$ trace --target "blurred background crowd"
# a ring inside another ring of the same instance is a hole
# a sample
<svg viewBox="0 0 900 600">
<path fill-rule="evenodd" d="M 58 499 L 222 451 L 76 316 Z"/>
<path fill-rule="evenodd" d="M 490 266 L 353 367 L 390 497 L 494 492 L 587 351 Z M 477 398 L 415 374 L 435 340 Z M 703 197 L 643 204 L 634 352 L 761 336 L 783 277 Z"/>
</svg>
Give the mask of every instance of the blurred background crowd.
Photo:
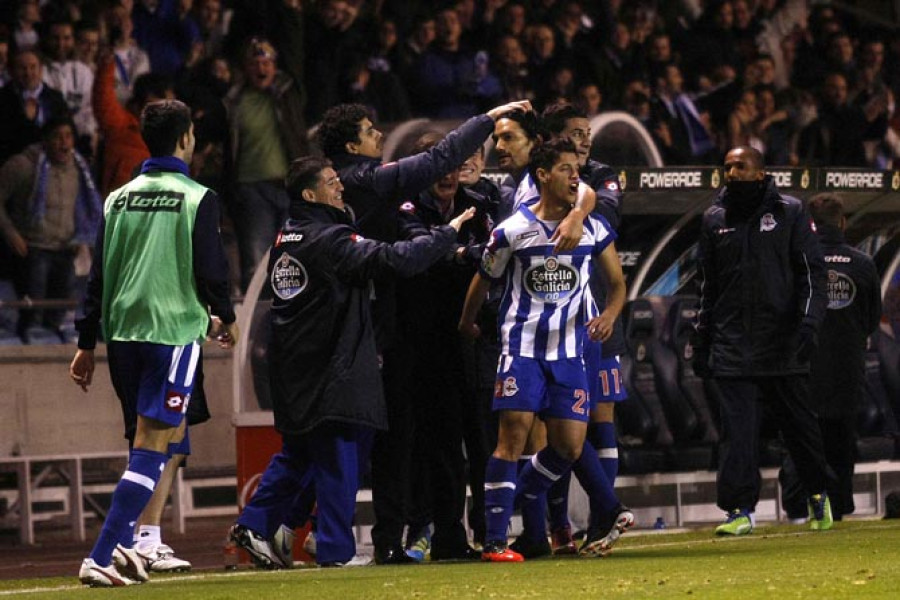
<svg viewBox="0 0 900 600">
<path fill-rule="evenodd" d="M 892 168 L 900 153 L 900 117 L 894 101 L 900 88 L 900 37 L 892 20 L 859 3 L 824 3 L 798 0 L 309 0 L 6 0 L 0 4 L 0 201 L 0 299 L 60 300 L 59 306 L 44 302 L 41 310 L 0 311 L 0 344 L 68 340 L 65 313 L 90 262 L 90 247 L 104 196 L 128 180 L 147 153 L 138 131 L 139 112 L 148 101 L 175 96 L 192 106 L 198 140 L 192 175 L 221 194 L 238 239 L 253 237 L 258 203 L 278 201 L 275 193 L 291 159 L 311 151 L 307 135 L 328 108 L 342 102 L 362 103 L 381 124 L 416 118 L 463 119 L 507 100 L 530 98 L 537 109 L 562 98 L 578 104 L 590 117 L 606 111 L 626 111 L 651 133 L 667 165 L 720 164 L 725 149 L 746 144 L 763 151 L 767 164 Z M 246 290 L 248 265 L 242 264 L 235 293 Z M 241 248 L 239 263 L 258 258 L 257 250 Z"/>
</svg>

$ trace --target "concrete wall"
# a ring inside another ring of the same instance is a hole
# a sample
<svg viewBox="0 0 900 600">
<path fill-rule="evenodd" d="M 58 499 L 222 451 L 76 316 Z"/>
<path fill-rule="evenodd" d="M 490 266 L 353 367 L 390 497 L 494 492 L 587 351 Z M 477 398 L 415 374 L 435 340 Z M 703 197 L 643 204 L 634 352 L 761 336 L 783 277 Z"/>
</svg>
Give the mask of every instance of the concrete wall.
<svg viewBox="0 0 900 600">
<path fill-rule="evenodd" d="M 100 344 L 96 352 L 97 364 L 94 381 L 88 392 L 84 393 L 69 379 L 68 368 L 76 349 L 75 345 L 0 347 L 0 456 L 13 454 L 36 455 L 123 450 L 128 446 L 124 439 L 120 405 L 110 382 L 105 346 Z M 212 419 L 191 429 L 193 454 L 189 464 L 195 467 L 212 467 L 231 466 L 235 464 L 235 434 L 231 424 L 232 410 L 232 354 L 208 343 L 204 348 L 205 389 Z"/>
</svg>

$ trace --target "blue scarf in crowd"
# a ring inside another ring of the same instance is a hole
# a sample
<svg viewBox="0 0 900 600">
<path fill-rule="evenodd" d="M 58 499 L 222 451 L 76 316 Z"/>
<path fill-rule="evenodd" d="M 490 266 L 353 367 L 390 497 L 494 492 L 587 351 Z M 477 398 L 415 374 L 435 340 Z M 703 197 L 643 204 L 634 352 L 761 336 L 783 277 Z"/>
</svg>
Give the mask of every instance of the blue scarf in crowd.
<svg viewBox="0 0 900 600">
<path fill-rule="evenodd" d="M 677 113 L 686 128 L 688 135 L 691 148 L 691 152 L 694 157 L 700 157 L 715 149 L 715 144 L 702 121 L 694 103 L 686 94 L 679 94 L 674 101 L 674 106 Z"/>
<path fill-rule="evenodd" d="M 75 205 L 75 232 L 72 240 L 74 244 L 93 244 L 95 240 L 102 214 L 102 202 L 91 175 L 89 166 L 82 156 L 77 152 L 73 152 L 74 161 L 79 173 L 79 187 Z M 36 163 L 35 186 L 32 201 L 32 222 L 36 225 L 40 224 L 46 216 L 47 200 L 47 183 L 51 162 L 43 150 L 39 155 Z"/>
</svg>

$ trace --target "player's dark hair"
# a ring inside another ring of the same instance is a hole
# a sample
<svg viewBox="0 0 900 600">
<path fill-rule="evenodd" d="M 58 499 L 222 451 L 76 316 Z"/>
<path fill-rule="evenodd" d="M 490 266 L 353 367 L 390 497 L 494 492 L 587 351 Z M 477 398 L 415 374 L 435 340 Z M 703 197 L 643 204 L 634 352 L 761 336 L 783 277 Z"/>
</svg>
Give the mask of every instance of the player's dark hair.
<svg viewBox="0 0 900 600">
<path fill-rule="evenodd" d="M 570 153 L 577 154 L 577 149 L 573 142 L 567 139 L 556 139 L 538 145 L 531 149 L 528 168 L 531 176 L 536 185 L 540 187 L 539 180 L 537 176 L 537 170 L 540 169 L 547 171 L 551 170 L 558 161 L 562 153 Z"/>
<path fill-rule="evenodd" d="M 565 128 L 568 120 L 576 118 L 587 118 L 586 114 L 580 109 L 573 104 L 565 100 L 561 100 L 548 105 L 541 114 L 541 119 L 547 131 L 554 137 L 560 135 Z"/>
<path fill-rule="evenodd" d="M 339 104 L 326 111 L 316 133 L 316 140 L 324 155 L 330 158 L 346 153 L 346 143 L 360 143 L 359 132 L 359 123 L 363 118 L 371 118 L 368 108 L 361 104 Z"/>
<path fill-rule="evenodd" d="M 536 112 L 532 111 L 519 111 L 517 110 L 504 113 L 499 116 L 497 120 L 505 118 L 517 122 L 529 139 L 536 142 L 548 138 L 546 131 L 541 121 Z"/>
<path fill-rule="evenodd" d="M 289 212 L 291 217 L 295 217 L 295 208 L 305 201 L 302 197 L 302 192 L 307 189 L 314 189 L 318 183 L 322 170 L 332 165 L 331 161 L 325 158 L 316 156 L 304 156 L 291 161 L 285 180 L 285 187 L 290 200 L 290 207 Z"/>
<path fill-rule="evenodd" d="M 140 122 L 141 135 L 149 150 L 152 157 L 170 156 L 175 152 L 179 139 L 190 131 L 192 121 L 189 107 L 181 101 L 175 100 L 162 100 L 149 103 L 142 110 Z"/>
<path fill-rule="evenodd" d="M 829 225 L 836 227 L 840 227 L 842 218 L 844 215 L 844 208 L 842 199 L 837 194 L 831 193 L 823 193 L 813 196 L 809 201 L 808 208 L 813 219 L 818 226 Z"/>
</svg>

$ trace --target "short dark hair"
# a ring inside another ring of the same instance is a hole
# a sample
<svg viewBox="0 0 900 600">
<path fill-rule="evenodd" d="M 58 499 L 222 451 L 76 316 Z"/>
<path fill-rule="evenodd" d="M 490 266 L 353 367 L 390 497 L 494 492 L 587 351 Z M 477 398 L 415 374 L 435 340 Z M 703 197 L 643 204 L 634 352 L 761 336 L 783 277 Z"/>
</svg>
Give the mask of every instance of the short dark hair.
<svg viewBox="0 0 900 600">
<path fill-rule="evenodd" d="M 165 97 L 167 93 L 174 90 L 174 85 L 171 78 L 160 73 L 149 72 L 139 76 L 134 83 L 131 100 L 140 108 L 144 106 L 151 95 L 161 98 Z"/>
<path fill-rule="evenodd" d="M 517 122 L 520 126 L 528 138 L 533 141 L 538 141 L 547 139 L 546 129 L 535 111 L 523 111 L 515 110 L 501 114 L 497 120 L 505 118 Z"/>
<path fill-rule="evenodd" d="M 808 206 L 810 214 L 817 225 L 830 225 L 836 227 L 841 227 L 841 220 L 844 215 L 844 207 L 842 199 L 837 194 L 825 192 L 814 196 L 809 201 Z"/>
<path fill-rule="evenodd" d="M 730 149 L 729 152 L 739 150 L 741 150 L 751 163 L 759 169 L 765 169 L 765 164 L 764 157 L 760 151 L 750 146 L 737 146 Z"/>
<path fill-rule="evenodd" d="M 45 122 L 41 128 L 41 135 L 43 140 L 48 140 L 54 133 L 57 129 L 68 126 L 72 131 L 74 136 L 77 132 L 74 122 L 70 116 L 66 115 L 59 115 L 50 118 Z"/>
<path fill-rule="evenodd" d="M 285 187 L 290 200 L 289 216 L 296 217 L 296 208 L 300 202 L 306 202 L 302 197 L 302 192 L 307 189 L 314 188 L 318 183 L 322 170 L 332 165 L 331 161 L 323 157 L 309 155 L 298 158 L 291 162 L 285 180 Z"/>
<path fill-rule="evenodd" d="M 192 122 L 190 108 L 179 100 L 161 100 L 149 103 L 142 110 L 140 122 L 142 137 L 153 157 L 169 156 L 173 154 L 181 137 L 190 131 Z"/>
<path fill-rule="evenodd" d="M 587 118 L 586 114 L 580 109 L 573 104 L 565 100 L 561 100 L 547 105 L 541 115 L 541 118 L 545 127 L 553 137 L 560 135 L 565 128 L 568 120 L 576 118 Z"/>
<path fill-rule="evenodd" d="M 332 158 L 346 152 L 346 144 L 352 142 L 359 143 L 359 122 L 365 118 L 371 118 L 368 108 L 361 104 L 340 104 L 325 111 L 315 136 L 318 144 L 325 156 Z"/>
<path fill-rule="evenodd" d="M 537 169 L 551 170 L 553 165 L 557 163 L 561 154 L 566 153 L 570 153 L 577 154 L 577 149 L 573 142 L 567 139 L 558 138 L 538 145 L 533 148 L 530 153 L 528 169 L 531 176 L 536 185 L 540 186 L 537 174 Z"/>
</svg>

